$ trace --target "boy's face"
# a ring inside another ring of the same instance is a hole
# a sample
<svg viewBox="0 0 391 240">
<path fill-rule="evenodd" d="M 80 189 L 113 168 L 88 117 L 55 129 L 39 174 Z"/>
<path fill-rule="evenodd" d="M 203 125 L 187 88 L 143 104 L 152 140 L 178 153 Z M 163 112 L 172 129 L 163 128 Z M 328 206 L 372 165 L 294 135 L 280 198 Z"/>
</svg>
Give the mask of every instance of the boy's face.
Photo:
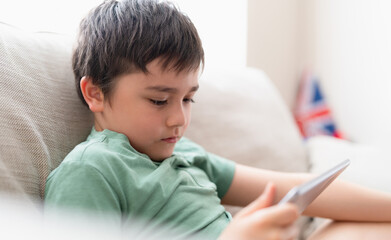
<svg viewBox="0 0 391 240">
<path fill-rule="evenodd" d="M 198 88 L 198 70 L 189 72 L 177 72 L 169 70 L 163 71 L 158 60 L 155 60 L 147 65 L 148 74 L 141 72 L 123 75 L 118 77 L 110 99 L 105 99 L 104 104 L 104 108 L 95 122 L 95 128 L 99 131 L 107 129 L 121 133 L 127 136 L 132 146 L 138 151 L 148 155 L 153 161 L 161 161 L 171 156 L 173 152 L 175 145 L 184 134 L 190 122 L 191 116 L 191 110 L 193 98 Z"/>
</svg>

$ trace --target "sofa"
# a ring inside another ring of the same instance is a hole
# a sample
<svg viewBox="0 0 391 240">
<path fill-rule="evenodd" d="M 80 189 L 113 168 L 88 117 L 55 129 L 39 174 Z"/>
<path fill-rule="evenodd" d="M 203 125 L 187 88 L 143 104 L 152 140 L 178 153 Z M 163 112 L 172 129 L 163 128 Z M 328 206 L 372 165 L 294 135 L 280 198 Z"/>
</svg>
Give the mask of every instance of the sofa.
<svg viewBox="0 0 391 240">
<path fill-rule="evenodd" d="M 29 231 L 12 231 L 12 224 L 29 226 L 31 233 L 44 234 L 41 238 L 49 237 L 57 232 L 76 233 L 57 226 L 69 225 L 75 228 L 73 220 L 63 224 L 49 224 L 50 231 L 35 231 L 43 228 L 36 219 L 42 220 L 42 204 L 46 178 L 51 171 L 56 168 L 71 149 L 86 138 L 91 129 L 93 119 L 89 111 L 80 101 L 75 90 L 71 62 L 71 54 L 74 37 L 49 32 L 30 33 L 0 22 L 0 209 L 7 214 L 0 216 L 0 221 L 11 226 L 8 232 L 23 238 Z M 303 141 L 290 111 L 270 79 L 261 70 L 247 67 L 230 69 L 207 65 L 200 78 L 200 89 L 195 98 L 196 102 L 193 107 L 192 122 L 187 132 L 186 136 L 204 147 L 209 151 L 243 164 L 280 171 L 294 172 L 321 171 L 349 156 L 349 153 L 356 151 L 358 155 L 362 153 L 349 142 L 322 137 Z M 390 186 L 379 186 L 368 181 L 368 185 L 390 191 Z M 360 182 L 359 174 L 352 172 L 348 178 Z M 390 178 L 386 174 L 377 178 Z M 0 235 L 5 237 L 8 231 L 4 231 Z M 238 210 L 227 206 L 234 213 Z M 331 154 L 336 148 L 339 154 Z M 96 234 L 98 239 L 106 235 Z M 373 153 L 368 149 L 368 158 Z M 355 169 L 354 158 L 351 169 Z M 80 234 L 72 237 L 80 238 Z"/>
</svg>

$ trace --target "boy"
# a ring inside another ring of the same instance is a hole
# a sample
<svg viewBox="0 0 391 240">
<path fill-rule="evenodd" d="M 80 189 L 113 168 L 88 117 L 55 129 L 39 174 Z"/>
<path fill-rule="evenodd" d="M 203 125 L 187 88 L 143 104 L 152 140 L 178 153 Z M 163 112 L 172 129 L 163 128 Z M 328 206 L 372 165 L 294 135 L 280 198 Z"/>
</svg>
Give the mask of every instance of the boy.
<svg viewBox="0 0 391 240">
<path fill-rule="evenodd" d="M 118 225 L 129 226 L 134 218 L 147 222 L 151 228 L 162 225 L 171 230 L 178 239 L 196 235 L 201 238 L 264 239 L 293 239 L 297 233 L 293 225 L 298 216 L 296 207 L 292 205 L 271 206 L 292 187 L 310 178 L 307 174 L 280 173 L 241 166 L 204 151 L 201 147 L 182 137 L 190 121 L 191 105 L 198 87 L 198 77 L 204 64 L 204 55 L 200 39 L 195 28 L 189 19 L 169 3 L 150 0 L 106 1 L 94 9 L 81 22 L 78 43 L 73 55 L 73 65 L 78 93 L 81 99 L 94 114 L 94 126 L 88 139 L 76 147 L 48 177 L 45 196 L 46 205 L 78 208 L 107 216 Z M 307 209 L 306 214 L 342 220 L 365 221 L 391 221 L 391 197 L 385 194 L 373 192 L 343 183 L 336 183 Z M 253 202 L 232 220 L 220 203 L 245 206 Z"/>
</svg>

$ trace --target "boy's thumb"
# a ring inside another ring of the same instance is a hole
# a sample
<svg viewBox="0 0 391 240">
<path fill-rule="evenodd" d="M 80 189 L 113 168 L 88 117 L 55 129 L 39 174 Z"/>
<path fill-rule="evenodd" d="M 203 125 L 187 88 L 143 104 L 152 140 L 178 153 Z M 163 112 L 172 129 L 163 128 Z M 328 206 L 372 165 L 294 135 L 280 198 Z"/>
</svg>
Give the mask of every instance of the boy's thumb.
<svg viewBox="0 0 391 240">
<path fill-rule="evenodd" d="M 276 188 L 274 184 L 270 182 L 266 185 L 266 186 L 262 194 L 255 200 L 245 208 L 242 210 L 240 215 L 247 215 L 251 214 L 256 211 L 273 205 L 275 196 Z"/>
</svg>

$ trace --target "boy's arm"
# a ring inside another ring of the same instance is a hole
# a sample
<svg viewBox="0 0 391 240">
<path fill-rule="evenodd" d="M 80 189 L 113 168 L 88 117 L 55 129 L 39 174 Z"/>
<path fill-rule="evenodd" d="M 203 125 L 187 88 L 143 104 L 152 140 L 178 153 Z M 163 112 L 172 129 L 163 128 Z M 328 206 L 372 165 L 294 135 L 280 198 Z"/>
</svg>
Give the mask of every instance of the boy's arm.
<svg viewBox="0 0 391 240">
<path fill-rule="evenodd" d="M 304 213 L 306 215 L 349 221 L 386 221 L 391 222 L 391 194 L 373 190 L 342 181 L 336 180 L 310 205 Z M 276 186 L 276 197 L 273 203 L 276 203 L 293 187 L 313 178 L 315 175 L 300 173 L 286 173 L 266 170 L 249 167 L 237 164 L 236 168 L 234 178 L 230 188 L 222 200 L 223 203 L 232 205 L 245 206 L 257 198 L 263 191 L 268 182 L 273 182 Z"/>
<path fill-rule="evenodd" d="M 299 184 L 307 179 L 306 174 L 287 173 L 255 168 L 237 164 L 236 165 L 235 173 L 230 188 L 222 200 L 223 204 L 238 206 L 246 206 L 256 199 L 264 190 L 268 182 L 272 182 L 276 187 L 276 192 L 274 201 L 274 205 L 294 186 Z"/>
</svg>

